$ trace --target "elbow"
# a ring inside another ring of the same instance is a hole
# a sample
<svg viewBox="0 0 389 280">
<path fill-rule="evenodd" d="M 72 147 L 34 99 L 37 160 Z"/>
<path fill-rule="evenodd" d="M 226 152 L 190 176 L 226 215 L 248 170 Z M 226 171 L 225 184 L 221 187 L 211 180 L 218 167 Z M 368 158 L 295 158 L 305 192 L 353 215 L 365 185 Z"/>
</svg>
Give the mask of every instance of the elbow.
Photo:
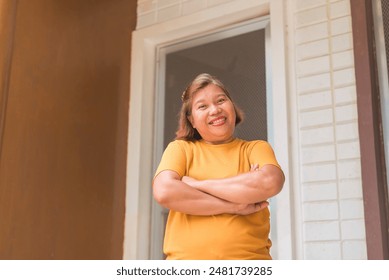
<svg viewBox="0 0 389 280">
<path fill-rule="evenodd" d="M 281 192 L 282 189 L 285 181 L 283 174 L 281 175 L 283 176 L 276 176 L 272 175 L 267 177 L 265 180 L 267 181 L 266 186 L 267 186 L 267 190 L 269 197 L 269 198 L 274 196 Z"/>
<path fill-rule="evenodd" d="M 283 187 L 285 179 L 283 172 L 277 167 L 272 166 L 269 170 L 264 170 L 263 174 L 262 175 L 262 184 L 261 184 L 266 197 L 270 198 L 280 193 Z"/>
<path fill-rule="evenodd" d="M 166 189 L 162 186 L 158 184 L 154 184 L 153 189 L 153 196 L 156 202 L 162 206 L 167 208 L 168 204 L 168 198 L 169 196 Z"/>
<path fill-rule="evenodd" d="M 153 196 L 156 202 L 162 206 L 166 208 L 170 209 L 173 204 L 175 203 L 177 195 L 175 195 L 176 189 L 177 181 L 179 181 L 179 177 L 177 173 L 170 171 L 163 171 L 157 175 L 154 179 L 152 186 L 153 190 Z"/>
</svg>

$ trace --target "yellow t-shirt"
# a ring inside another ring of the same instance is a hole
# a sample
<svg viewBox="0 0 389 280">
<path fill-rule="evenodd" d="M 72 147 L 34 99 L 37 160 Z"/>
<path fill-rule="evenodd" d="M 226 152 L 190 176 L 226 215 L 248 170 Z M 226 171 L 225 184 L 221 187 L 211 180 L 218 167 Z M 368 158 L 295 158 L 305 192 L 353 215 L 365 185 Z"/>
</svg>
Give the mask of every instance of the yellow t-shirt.
<svg viewBox="0 0 389 280">
<path fill-rule="evenodd" d="M 164 252 L 169 259 L 271 259 L 269 251 L 271 244 L 269 237 L 270 224 L 268 208 L 259 212 L 245 216 L 228 214 L 205 216 L 190 215 L 171 210 L 167 222 L 164 243 Z M 198 180 L 224 178 L 250 171 L 250 164 L 258 163 L 260 167 L 267 164 L 271 164 L 279 167 L 272 149 L 266 141 L 245 141 L 237 138 L 233 141 L 225 144 L 216 145 L 208 144 L 201 140 L 192 142 L 188 141 L 178 140 L 171 142 L 165 150 L 155 175 L 164 170 L 173 170 L 181 176 L 189 176 Z"/>
</svg>

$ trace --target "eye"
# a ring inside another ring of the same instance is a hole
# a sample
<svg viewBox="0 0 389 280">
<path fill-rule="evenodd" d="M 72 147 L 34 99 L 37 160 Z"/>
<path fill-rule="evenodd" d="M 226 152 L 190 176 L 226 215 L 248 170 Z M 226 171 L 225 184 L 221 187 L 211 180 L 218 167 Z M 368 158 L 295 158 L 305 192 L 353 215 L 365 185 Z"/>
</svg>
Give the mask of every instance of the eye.
<svg viewBox="0 0 389 280">
<path fill-rule="evenodd" d="M 202 110 L 206 109 L 206 105 L 202 104 L 201 103 L 198 107 L 198 109 Z"/>
<path fill-rule="evenodd" d="M 225 102 L 227 100 L 224 98 L 220 98 L 217 100 L 217 104 L 218 102 L 220 104 Z"/>
</svg>

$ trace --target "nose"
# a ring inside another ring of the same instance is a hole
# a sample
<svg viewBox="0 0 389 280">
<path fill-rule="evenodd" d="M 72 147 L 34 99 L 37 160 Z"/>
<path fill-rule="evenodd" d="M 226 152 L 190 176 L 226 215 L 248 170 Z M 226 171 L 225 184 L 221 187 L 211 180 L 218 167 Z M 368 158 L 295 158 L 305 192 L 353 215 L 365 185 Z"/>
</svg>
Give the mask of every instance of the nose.
<svg viewBox="0 0 389 280">
<path fill-rule="evenodd" d="M 216 105 L 212 105 L 210 108 L 210 113 L 211 115 L 215 115 L 219 113 L 221 110 L 221 109 L 218 105 L 214 104 Z"/>
</svg>

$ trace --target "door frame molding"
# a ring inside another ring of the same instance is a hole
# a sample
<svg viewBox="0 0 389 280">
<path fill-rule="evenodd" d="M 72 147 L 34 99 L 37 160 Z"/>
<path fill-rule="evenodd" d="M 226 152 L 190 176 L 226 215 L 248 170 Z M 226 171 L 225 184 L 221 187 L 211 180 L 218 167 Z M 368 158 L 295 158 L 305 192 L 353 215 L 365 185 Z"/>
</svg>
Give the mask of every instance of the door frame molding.
<svg viewBox="0 0 389 280">
<path fill-rule="evenodd" d="M 379 96 L 380 94 L 377 73 L 377 68 L 374 43 L 374 23 L 372 5 L 372 0 L 354 0 L 350 2 L 352 21 L 356 83 L 358 115 L 358 124 L 360 141 L 361 163 L 364 209 L 367 251 L 368 259 L 389 259 L 388 208 L 388 199 L 383 141 L 381 133 L 382 125 Z"/>
<path fill-rule="evenodd" d="M 277 152 L 279 161 L 287 178 L 289 174 L 288 113 L 287 107 L 284 9 L 282 0 L 249 0 L 245 1 L 233 1 L 198 12 L 134 31 L 132 35 L 131 73 L 127 167 L 125 225 L 123 259 L 149 259 L 151 242 L 152 181 L 155 141 L 155 106 L 158 62 L 157 49 L 161 46 L 181 41 L 187 38 L 214 32 L 216 30 L 245 21 L 271 14 L 270 21 L 270 26 L 272 34 L 272 51 L 271 66 L 272 76 L 277 75 L 277 83 L 273 83 L 272 89 L 273 95 L 273 103 L 277 105 L 274 117 L 274 148 Z M 278 239 L 278 247 L 283 249 L 277 252 L 277 259 L 292 259 L 294 255 L 292 242 L 293 238 L 291 212 L 291 194 L 289 184 L 287 180 L 282 193 L 276 197 L 276 201 L 278 209 L 275 219 L 277 223 L 277 231 L 283 234 Z"/>
</svg>

